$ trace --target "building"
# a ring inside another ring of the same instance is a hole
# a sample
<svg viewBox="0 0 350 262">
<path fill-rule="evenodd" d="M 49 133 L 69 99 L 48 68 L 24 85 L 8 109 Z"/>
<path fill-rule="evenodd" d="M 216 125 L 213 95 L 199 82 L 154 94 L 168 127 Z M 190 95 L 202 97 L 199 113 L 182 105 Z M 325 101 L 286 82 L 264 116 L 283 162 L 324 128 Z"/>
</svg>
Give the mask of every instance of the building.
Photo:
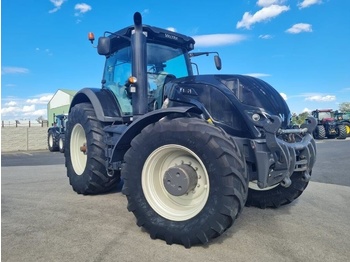
<svg viewBox="0 0 350 262">
<path fill-rule="evenodd" d="M 52 125 L 55 121 L 54 117 L 55 115 L 64 114 L 68 114 L 70 104 L 73 98 L 77 91 L 70 90 L 64 89 L 58 89 L 47 105 L 47 119 L 49 123 L 49 126 L 53 126 Z"/>
</svg>

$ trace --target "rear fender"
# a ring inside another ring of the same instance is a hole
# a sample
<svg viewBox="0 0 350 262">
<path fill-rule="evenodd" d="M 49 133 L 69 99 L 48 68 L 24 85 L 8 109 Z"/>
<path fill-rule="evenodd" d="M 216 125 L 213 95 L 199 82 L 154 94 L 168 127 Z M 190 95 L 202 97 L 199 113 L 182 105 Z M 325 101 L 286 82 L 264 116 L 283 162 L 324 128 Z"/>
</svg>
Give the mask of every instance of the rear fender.
<svg viewBox="0 0 350 262">
<path fill-rule="evenodd" d="M 95 111 L 98 120 L 103 122 L 107 122 L 122 121 L 119 106 L 114 95 L 110 91 L 106 89 L 90 88 L 84 88 L 79 91 L 74 97 L 71 103 L 69 111 L 70 112 L 72 107 L 80 103 L 91 103 Z"/>
</svg>

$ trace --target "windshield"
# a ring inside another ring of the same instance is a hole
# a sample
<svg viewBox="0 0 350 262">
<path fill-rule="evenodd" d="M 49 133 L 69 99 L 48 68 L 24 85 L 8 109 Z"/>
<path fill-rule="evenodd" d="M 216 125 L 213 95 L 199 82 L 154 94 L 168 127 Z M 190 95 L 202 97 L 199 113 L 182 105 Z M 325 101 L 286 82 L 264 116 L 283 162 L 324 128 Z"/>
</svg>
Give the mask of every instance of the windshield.
<svg viewBox="0 0 350 262">
<path fill-rule="evenodd" d="M 178 48 L 174 48 L 158 44 L 148 43 L 147 46 L 147 69 L 149 93 L 149 104 L 158 101 L 162 93 L 165 77 L 170 74 L 177 78 L 187 76 L 189 75 L 187 59 L 182 49 Z M 103 87 L 111 90 L 117 98 L 122 114 L 127 115 L 132 115 L 132 110 L 131 101 L 126 92 L 125 85 L 132 72 L 132 56 L 131 47 L 129 46 L 114 53 L 106 59 L 103 81 Z M 150 105 L 149 109 L 152 110 L 161 106 L 159 102 L 156 106 Z"/>
<path fill-rule="evenodd" d="M 318 114 L 319 118 L 319 120 L 321 120 L 327 118 L 332 118 L 332 116 L 331 112 L 319 112 L 319 116 Z"/>
</svg>

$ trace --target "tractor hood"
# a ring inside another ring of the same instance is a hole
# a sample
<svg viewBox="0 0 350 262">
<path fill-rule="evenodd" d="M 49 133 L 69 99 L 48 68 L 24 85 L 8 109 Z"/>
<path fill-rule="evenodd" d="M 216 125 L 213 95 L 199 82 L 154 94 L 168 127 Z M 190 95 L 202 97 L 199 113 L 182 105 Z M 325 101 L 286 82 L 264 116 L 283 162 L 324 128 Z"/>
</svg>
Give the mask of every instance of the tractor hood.
<svg viewBox="0 0 350 262">
<path fill-rule="evenodd" d="M 322 121 L 325 122 L 332 122 L 336 119 L 332 118 L 323 118 Z"/>
<path fill-rule="evenodd" d="M 199 75 L 180 78 L 173 80 L 165 86 L 165 95 L 173 102 L 189 103 L 194 104 L 200 108 L 201 104 L 213 119 L 230 126 L 247 125 L 248 130 L 252 130 L 259 126 L 262 120 L 268 118 L 272 115 L 280 117 L 282 121 L 281 127 L 285 128 L 290 124 L 291 116 L 290 111 L 285 101 L 282 97 L 273 87 L 262 80 L 253 77 L 241 75 Z M 238 118 L 242 119 L 241 122 Z"/>
</svg>

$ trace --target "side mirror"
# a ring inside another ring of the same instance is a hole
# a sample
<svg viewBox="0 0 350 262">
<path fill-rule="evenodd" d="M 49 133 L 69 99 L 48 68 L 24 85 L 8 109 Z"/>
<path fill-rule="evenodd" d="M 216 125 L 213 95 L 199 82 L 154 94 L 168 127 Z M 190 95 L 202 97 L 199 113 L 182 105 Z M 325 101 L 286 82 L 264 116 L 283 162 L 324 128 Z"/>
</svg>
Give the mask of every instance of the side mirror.
<svg viewBox="0 0 350 262">
<path fill-rule="evenodd" d="M 100 37 L 98 40 L 98 45 L 97 47 L 99 56 L 100 55 L 106 55 L 110 54 L 110 38 L 108 37 Z"/>
<path fill-rule="evenodd" d="M 221 70 L 222 66 L 221 59 L 218 55 L 215 55 L 214 58 L 215 65 L 217 69 L 217 70 Z"/>
</svg>

